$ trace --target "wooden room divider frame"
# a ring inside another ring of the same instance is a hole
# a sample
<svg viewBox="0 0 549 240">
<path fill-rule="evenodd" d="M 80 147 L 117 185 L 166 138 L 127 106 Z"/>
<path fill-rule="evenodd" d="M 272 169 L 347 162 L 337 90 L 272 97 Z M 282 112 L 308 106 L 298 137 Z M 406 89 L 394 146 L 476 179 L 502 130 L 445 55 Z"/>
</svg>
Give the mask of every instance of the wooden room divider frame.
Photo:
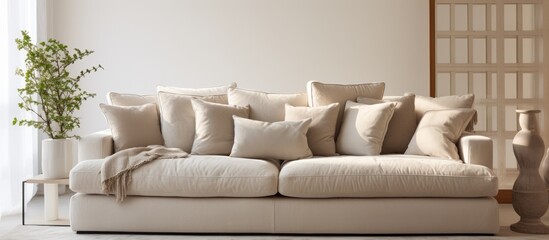
<svg viewBox="0 0 549 240">
<path fill-rule="evenodd" d="M 518 173 L 511 142 L 518 129 L 515 112 L 516 108 L 533 108 L 544 109 L 544 87 L 542 68 L 543 64 L 542 37 L 543 32 L 541 19 L 543 13 L 542 0 L 429 0 L 430 87 L 429 91 L 430 97 L 469 93 L 475 93 L 475 107 L 479 114 L 479 123 L 476 127 L 476 132 L 494 139 L 494 169 L 505 189 L 500 190 L 498 202 L 511 202 L 511 192 L 508 185 L 513 182 Z M 540 126 L 544 123 L 543 115 L 540 115 Z"/>
</svg>

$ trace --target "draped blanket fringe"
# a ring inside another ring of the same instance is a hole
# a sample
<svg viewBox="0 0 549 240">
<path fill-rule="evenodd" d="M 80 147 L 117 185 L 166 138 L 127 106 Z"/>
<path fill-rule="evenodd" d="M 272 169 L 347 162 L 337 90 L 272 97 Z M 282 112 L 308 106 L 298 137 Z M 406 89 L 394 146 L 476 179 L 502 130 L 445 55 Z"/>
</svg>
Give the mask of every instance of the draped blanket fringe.
<svg viewBox="0 0 549 240">
<path fill-rule="evenodd" d="M 132 180 L 133 171 L 153 161 L 161 159 L 166 159 L 185 158 L 189 154 L 178 148 L 168 148 L 161 146 L 153 145 L 155 146 L 138 147 L 122 150 L 106 158 L 103 163 L 101 169 L 102 192 L 107 195 L 114 194 L 118 203 L 123 202 L 127 195 L 128 187 Z"/>
</svg>

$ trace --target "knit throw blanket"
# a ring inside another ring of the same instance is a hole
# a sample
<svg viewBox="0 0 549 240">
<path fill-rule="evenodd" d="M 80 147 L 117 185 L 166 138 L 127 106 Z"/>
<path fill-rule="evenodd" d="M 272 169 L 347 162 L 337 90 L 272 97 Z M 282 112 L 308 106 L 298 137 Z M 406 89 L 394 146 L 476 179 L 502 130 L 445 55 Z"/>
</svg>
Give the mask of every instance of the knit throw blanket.
<svg viewBox="0 0 549 240">
<path fill-rule="evenodd" d="M 104 194 L 108 195 L 114 193 L 117 202 L 120 203 L 125 199 L 127 193 L 127 189 L 132 179 L 132 172 L 142 166 L 155 160 L 162 159 L 186 158 L 189 154 L 178 148 L 167 148 L 162 146 L 154 145 L 155 146 L 138 147 L 122 150 L 106 158 L 101 168 L 101 174 L 102 190 Z"/>
</svg>

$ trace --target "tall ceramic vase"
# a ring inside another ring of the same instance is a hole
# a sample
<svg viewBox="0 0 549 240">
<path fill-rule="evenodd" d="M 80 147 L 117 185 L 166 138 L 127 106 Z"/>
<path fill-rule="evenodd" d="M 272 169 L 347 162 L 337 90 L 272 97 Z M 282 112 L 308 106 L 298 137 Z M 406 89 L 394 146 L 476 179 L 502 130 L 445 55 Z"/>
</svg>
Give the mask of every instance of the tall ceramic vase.
<svg viewBox="0 0 549 240">
<path fill-rule="evenodd" d="M 545 156 L 542 162 L 540 170 L 540 174 L 545 183 L 545 187 L 549 190 L 549 149 L 547 149 Z"/>
<path fill-rule="evenodd" d="M 74 150 L 76 147 L 76 139 L 44 139 L 42 142 L 42 168 L 43 174 L 45 179 L 51 179 L 68 178 L 69 172 L 73 166 L 74 158 Z"/>
<path fill-rule="evenodd" d="M 520 172 L 518 177 L 514 184 L 512 191 L 512 204 L 514 209 L 520 217 L 520 221 L 510 226 L 511 230 L 524 233 L 533 233 L 538 234 L 549 233 L 549 228 L 542 223 L 540 219 L 545 213 L 548 207 L 548 194 L 543 181 L 539 173 L 540 163 L 544 154 L 545 146 L 543 141 L 539 134 L 539 128 L 536 115 L 541 110 L 516 110 L 519 115 L 519 124 L 521 129 L 516 135 L 513 140 L 513 150 L 518 163 Z"/>
</svg>

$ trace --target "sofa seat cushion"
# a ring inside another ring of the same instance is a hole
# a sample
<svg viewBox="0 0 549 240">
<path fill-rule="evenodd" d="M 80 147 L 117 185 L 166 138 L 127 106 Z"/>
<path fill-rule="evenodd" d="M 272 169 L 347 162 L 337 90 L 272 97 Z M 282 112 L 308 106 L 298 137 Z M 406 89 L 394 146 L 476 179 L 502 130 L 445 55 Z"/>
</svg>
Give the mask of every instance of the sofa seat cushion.
<svg viewBox="0 0 549 240">
<path fill-rule="evenodd" d="M 154 196 L 201 197 L 258 197 L 274 195 L 277 193 L 277 186 L 279 170 L 277 163 L 262 160 L 235 158 L 224 156 L 202 155 L 191 155 L 187 158 L 157 160 L 133 171 L 132 180 L 128 187 L 127 195 Z M 70 171 L 70 189 L 75 192 L 94 194 L 102 194 L 100 171 L 104 159 L 81 161 Z"/>
<path fill-rule="evenodd" d="M 349 156 L 317 157 L 309 159 L 298 160 L 286 163 L 281 169 L 279 179 L 279 192 L 283 195 L 292 197 L 313 198 L 354 197 L 478 197 L 495 196 L 498 191 L 498 183 L 496 175 L 488 168 L 480 165 L 465 164 L 458 160 L 445 159 L 425 156 L 401 155 L 381 155 L 379 156 Z"/>
</svg>

